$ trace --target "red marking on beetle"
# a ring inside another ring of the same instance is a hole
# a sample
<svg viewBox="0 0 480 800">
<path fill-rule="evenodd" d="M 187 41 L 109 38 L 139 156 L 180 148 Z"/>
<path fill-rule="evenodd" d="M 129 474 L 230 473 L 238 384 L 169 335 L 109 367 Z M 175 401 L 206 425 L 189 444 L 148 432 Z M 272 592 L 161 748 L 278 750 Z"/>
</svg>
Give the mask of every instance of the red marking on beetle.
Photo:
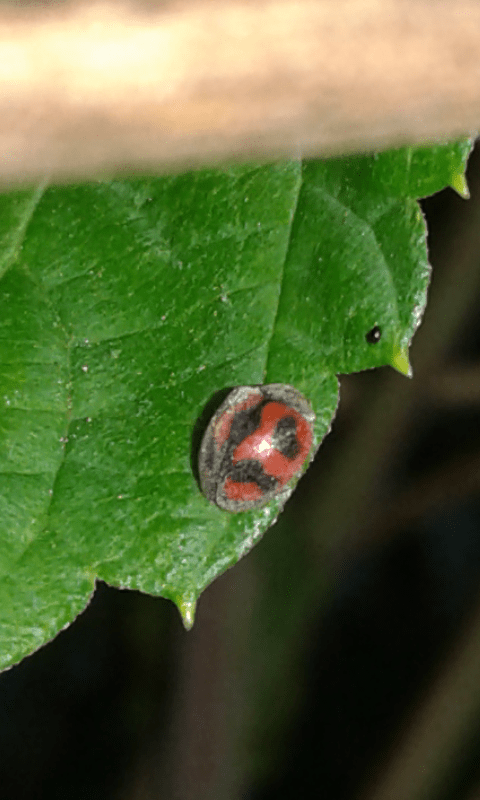
<svg viewBox="0 0 480 800">
<path fill-rule="evenodd" d="M 303 464 L 312 444 L 312 433 L 309 425 L 302 414 L 284 404 L 272 401 L 266 404 L 262 411 L 260 424 L 258 428 L 241 442 L 235 450 L 232 457 L 232 464 L 247 459 L 256 459 L 262 464 L 265 473 L 277 479 L 280 488 L 290 481 Z M 286 416 L 293 417 L 296 423 L 296 436 L 299 447 L 299 453 L 294 459 L 290 459 L 283 455 L 275 446 L 272 440 L 277 423 Z"/>
<path fill-rule="evenodd" d="M 245 482 L 245 483 L 234 481 L 228 476 L 225 481 L 223 487 L 224 494 L 229 500 L 238 501 L 254 501 L 259 500 L 263 497 L 263 492 L 256 482 Z"/>
</svg>

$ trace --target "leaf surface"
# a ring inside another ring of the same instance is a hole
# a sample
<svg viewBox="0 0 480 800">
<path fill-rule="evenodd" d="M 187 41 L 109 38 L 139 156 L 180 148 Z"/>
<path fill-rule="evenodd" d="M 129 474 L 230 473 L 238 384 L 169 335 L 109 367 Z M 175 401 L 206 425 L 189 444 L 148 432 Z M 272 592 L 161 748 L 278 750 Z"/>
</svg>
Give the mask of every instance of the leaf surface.
<svg viewBox="0 0 480 800">
<path fill-rule="evenodd" d="M 240 384 L 291 383 L 309 398 L 317 414 L 315 441 L 318 446 L 329 428 L 338 401 L 337 374 L 397 363 L 407 349 L 424 307 L 429 276 L 423 218 L 415 198 L 450 184 L 460 187 L 470 142 L 427 150 L 402 150 L 369 157 L 234 167 L 171 177 L 39 189 L 0 196 L 0 666 L 11 664 L 52 637 L 84 607 L 98 579 L 170 598 L 179 606 L 187 625 L 191 624 L 197 598 L 206 585 L 248 551 L 277 516 L 276 503 L 255 512 L 232 515 L 209 504 L 197 489 L 195 457 L 199 435 L 219 392 Z M 375 325 L 381 328 L 381 340 L 372 346 L 365 336 Z"/>
</svg>

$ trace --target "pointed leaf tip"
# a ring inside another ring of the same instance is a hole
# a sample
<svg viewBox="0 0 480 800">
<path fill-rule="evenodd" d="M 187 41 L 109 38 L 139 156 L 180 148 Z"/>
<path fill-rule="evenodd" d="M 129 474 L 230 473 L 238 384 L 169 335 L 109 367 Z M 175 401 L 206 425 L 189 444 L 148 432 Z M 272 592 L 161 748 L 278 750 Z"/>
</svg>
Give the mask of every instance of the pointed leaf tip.
<svg viewBox="0 0 480 800">
<path fill-rule="evenodd" d="M 392 367 L 400 373 L 406 376 L 411 378 L 413 374 L 412 368 L 409 361 L 408 349 L 403 347 L 394 350 L 392 361 L 391 363 Z"/>
<path fill-rule="evenodd" d="M 465 176 L 463 172 L 457 172 L 453 174 L 452 179 L 450 185 L 462 198 L 466 199 L 470 199 L 470 194 Z"/>
<path fill-rule="evenodd" d="M 180 612 L 184 626 L 187 631 L 193 627 L 195 617 L 196 605 L 196 600 L 192 598 L 181 598 L 177 604 L 177 606 Z"/>
</svg>

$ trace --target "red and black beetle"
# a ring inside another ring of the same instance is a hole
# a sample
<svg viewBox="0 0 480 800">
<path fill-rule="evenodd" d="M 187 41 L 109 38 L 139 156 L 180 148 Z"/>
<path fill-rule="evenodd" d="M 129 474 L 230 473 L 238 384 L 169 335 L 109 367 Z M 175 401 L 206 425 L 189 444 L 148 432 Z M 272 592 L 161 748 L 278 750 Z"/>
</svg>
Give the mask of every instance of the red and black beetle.
<svg viewBox="0 0 480 800">
<path fill-rule="evenodd" d="M 199 455 L 199 471 L 201 488 L 207 499 L 224 509 L 233 513 L 261 507 L 277 496 L 286 501 L 312 450 L 315 415 L 308 401 L 294 387 L 283 384 L 270 384 L 262 386 L 240 386 L 231 391 L 211 419 L 203 437 Z"/>
</svg>

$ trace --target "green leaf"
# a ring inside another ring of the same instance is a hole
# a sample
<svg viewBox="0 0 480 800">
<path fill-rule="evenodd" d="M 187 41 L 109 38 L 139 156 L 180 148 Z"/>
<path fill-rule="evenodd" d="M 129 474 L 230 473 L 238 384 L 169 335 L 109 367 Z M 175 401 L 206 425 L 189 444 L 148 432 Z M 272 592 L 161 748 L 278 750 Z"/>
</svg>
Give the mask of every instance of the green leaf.
<svg viewBox="0 0 480 800">
<path fill-rule="evenodd" d="M 414 198 L 460 180 L 470 143 L 428 150 L 409 149 L 369 157 L 234 167 L 179 176 L 36 190 L 0 196 L 0 665 L 9 665 L 49 639 L 84 607 L 98 578 L 172 599 L 190 627 L 197 599 L 203 588 L 250 549 L 277 516 L 278 505 L 234 516 L 209 504 L 200 493 L 195 478 L 194 456 L 202 419 L 217 393 L 231 386 L 272 382 L 292 383 L 309 398 L 316 412 L 315 441 L 317 447 L 328 430 L 337 405 L 337 374 L 389 363 L 406 372 L 408 344 L 422 314 L 429 274 L 424 221 Z M 369 344 L 365 336 L 376 325 L 383 331 L 379 343 Z"/>
</svg>

